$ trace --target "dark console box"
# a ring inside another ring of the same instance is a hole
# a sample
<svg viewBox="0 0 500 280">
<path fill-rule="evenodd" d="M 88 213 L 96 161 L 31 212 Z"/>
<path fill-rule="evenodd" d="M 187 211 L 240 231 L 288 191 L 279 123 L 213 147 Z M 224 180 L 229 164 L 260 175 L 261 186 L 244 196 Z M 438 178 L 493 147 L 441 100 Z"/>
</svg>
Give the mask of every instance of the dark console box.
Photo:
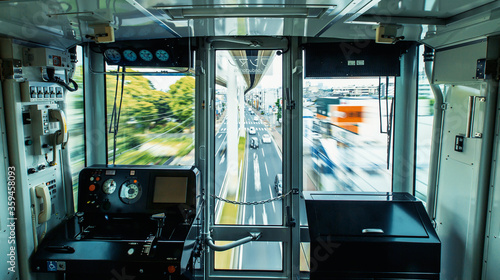
<svg viewBox="0 0 500 280">
<path fill-rule="evenodd" d="M 201 229 L 196 217 L 200 216 L 196 192 L 199 190 L 199 171 L 193 167 L 135 166 L 104 166 L 96 165 L 82 170 L 79 177 L 78 203 L 78 213 L 62 222 L 59 226 L 50 231 L 31 258 L 32 272 L 57 274 L 67 280 L 152 279 L 191 279 L 192 269 L 193 251 L 196 246 L 196 238 Z"/>
<path fill-rule="evenodd" d="M 441 248 L 439 239 L 421 202 L 406 193 L 342 193 L 320 192 L 303 192 L 305 197 L 311 243 L 310 254 L 310 279 L 439 279 L 440 267 L 440 254 Z"/>
</svg>

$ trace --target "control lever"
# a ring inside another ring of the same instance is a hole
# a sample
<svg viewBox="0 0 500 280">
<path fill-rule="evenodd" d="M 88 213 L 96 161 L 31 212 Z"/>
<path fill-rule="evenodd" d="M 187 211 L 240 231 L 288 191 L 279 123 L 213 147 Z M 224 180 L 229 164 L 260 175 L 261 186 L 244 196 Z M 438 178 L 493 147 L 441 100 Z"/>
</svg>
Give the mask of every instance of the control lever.
<svg viewBox="0 0 500 280">
<path fill-rule="evenodd" d="M 157 230 L 155 235 L 150 235 L 145 242 L 145 243 L 142 250 L 142 255 L 150 256 L 152 257 L 154 255 L 153 250 L 155 249 L 156 245 L 156 244 L 162 233 L 162 230 L 165 224 L 165 221 L 166 217 L 165 213 L 159 213 L 151 216 L 150 219 L 156 221 L 157 223 Z"/>
<path fill-rule="evenodd" d="M 79 225 L 80 230 L 80 234 L 84 233 L 83 232 L 83 226 L 84 216 L 84 212 L 78 212 L 76 213 L 75 214 L 76 218 L 77 216 L 77 221 Z"/>
<path fill-rule="evenodd" d="M 165 223 L 166 216 L 165 213 L 159 213 L 151 216 L 150 219 L 156 221 L 157 223 L 157 231 L 155 237 L 158 238 L 161 236 L 163 227 L 164 227 Z"/>
</svg>

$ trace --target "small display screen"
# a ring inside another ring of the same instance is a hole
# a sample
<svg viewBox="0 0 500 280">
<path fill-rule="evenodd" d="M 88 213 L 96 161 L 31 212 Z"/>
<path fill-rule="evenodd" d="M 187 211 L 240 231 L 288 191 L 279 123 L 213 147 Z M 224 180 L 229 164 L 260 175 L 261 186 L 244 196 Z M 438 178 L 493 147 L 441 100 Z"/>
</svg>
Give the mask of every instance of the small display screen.
<svg viewBox="0 0 500 280">
<path fill-rule="evenodd" d="M 188 177 L 155 177 L 155 183 L 153 199 L 153 203 L 186 203 L 187 187 Z"/>
<path fill-rule="evenodd" d="M 116 170 L 105 170 L 105 175 L 109 176 L 113 176 L 116 175 Z"/>
</svg>

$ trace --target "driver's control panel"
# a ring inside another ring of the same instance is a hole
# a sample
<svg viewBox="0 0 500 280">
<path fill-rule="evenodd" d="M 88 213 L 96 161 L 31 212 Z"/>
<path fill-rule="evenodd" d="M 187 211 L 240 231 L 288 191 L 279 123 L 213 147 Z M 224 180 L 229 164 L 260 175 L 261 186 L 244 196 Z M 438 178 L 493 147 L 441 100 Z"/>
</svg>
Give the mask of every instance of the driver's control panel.
<svg viewBox="0 0 500 280">
<path fill-rule="evenodd" d="M 116 168 L 102 167 L 95 166 L 81 171 L 79 179 L 79 212 L 90 213 L 122 214 L 131 213 L 157 213 L 159 208 L 181 204 L 185 204 L 194 208 L 195 206 L 195 182 L 192 170 L 170 168 L 167 170 L 160 170 L 156 168 L 144 166 L 133 166 L 127 167 L 121 166 Z"/>
</svg>

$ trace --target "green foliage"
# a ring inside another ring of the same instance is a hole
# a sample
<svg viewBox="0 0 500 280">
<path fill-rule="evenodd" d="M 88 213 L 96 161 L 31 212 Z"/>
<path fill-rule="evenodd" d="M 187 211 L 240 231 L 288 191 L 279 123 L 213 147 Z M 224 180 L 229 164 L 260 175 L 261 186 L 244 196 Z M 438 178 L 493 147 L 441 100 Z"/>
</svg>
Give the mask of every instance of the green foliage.
<svg viewBox="0 0 500 280">
<path fill-rule="evenodd" d="M 171 133 L 179 133 L 183 131 L 184 127 L 178 123 L 174 122 L 168 122 L 168 123 L 160 125 L 155 125 L 151 130 L 151 132 L 158 133 L 166 133 L 164 132 Z"/>
<path fill-rule="evenodd" d="M 135 135 L 130 135 L 132 136 L 128 136 L 125 140 L 127 141 L 124 141 L 125 145 L 124 144 L 124 149 L 131 149 L 139 145 L 144 141 L 143 138 Z"/>
<path fill-rule="evenodd" d="M 430 115 L 434 115 L 435 111 L 434 112 L 435 108 L 434 110 L 435 99 L 433 98 L 429 100 L 429 111 Z"/>
<path fill-rule="evenodd" d="M 121 77 L 107 75 L 106 78 L 108 126 L 109 127 L 115 99 L 118 108 L 121 102 L 120 122 L 117 143 L 117 163 L 128 164 L 162 164 L 171 156 L 182 156 L 188 154 L 193 148 L 193 139 L 183 139 L 179 141 L 166 135 L 173 133 L 181 133 L 187 128 L 191 129 L 193 121 L 187 120 L 191 118 L 194 122 L 194 94 L 195 79 L 191 77 L 182 77 L 175 84 L 171 85 L 168 92 L 156 90 L 150 80 L 143 76 L 125 76 L 123 91 L 123 96 L 121 100 L 122 84 Z M 165 134 L 160 143 L 155 141 L 140 145 L 143 143 L 159 134 Z M 111 151 L 113 144 L 113 133 L 108 133 L 108 141 Z M 150 144 L 158 144 L 151 148 Z M 141 145 L 138 149 L 132 148 Z M 134 70 L 126 70 L 131 73 Z"/>
<path fill-rule="evenodd" d="M 282 116 L 282 112 L 281 108 L 280 99 L 277 99 L 276 104 L 275 102 L 277 109 L 277 120 L 279 123 L 279 119 L 280 120 Z"/>
<path fill-rule="evenodd" d="M 188 119 L 193 117 L 194 103 L 194 98 L 195 78 L 187 76 L 180 79 L 174 84 L 170 86 L 170 90 L 167 94 L 168 97 L 167 102 L 172 112 L 181 123 Z"/>
<path fill-rule="evenodd" d="M 239 138 L 238 147 L 238 163 L 240 168 L 240 164 L 243 162 L 243 158 L 245 153 L 246 142 L 246 138 L 245 137 L 241 137 Z"/>
<path fill-rule="evenodd" d="M 140 76 L 126 76 L 123 92 L 122 108 L 120 120 L 122 124 L 128 122 L 142 125 L 135 126 L 143 132 L 153 121 L 155 125 L 164 125 L 173 119 L 177 119 L 180 124 L 188 119 L 193 117 L 194 111 L 194 95 L 195 79 L 189 76 L 180 78 L 175 84 L 170 86 L 170 90 L 166 92 L 155 90 L 152 84 L 147 78 Z M 107 95 L 108 113 L 112 112 L 115 99 L 116 83 L 116 76 L 107 76 Z M 189 121 L 176 130 L 180 131 L 190 127 L 191 122 Z M 118 87 L 118 93 L 121 92 L 121 78 Z M 120 95 L 119 93 L 116 99 L 118 106 L 120 101 Z M 169 123 L 167 127 L 174 127 Z"/>
<path fill-rule="evenodd" d="M 79 86 L 78 90 L 74 92 L 68 92 L 68 103 L 72 110 L 78 110 L 83 114 L 83 66 L 79 66 L 74 69 L 75 70 L 74 74 L 72 78 Z"/>
</svg>

